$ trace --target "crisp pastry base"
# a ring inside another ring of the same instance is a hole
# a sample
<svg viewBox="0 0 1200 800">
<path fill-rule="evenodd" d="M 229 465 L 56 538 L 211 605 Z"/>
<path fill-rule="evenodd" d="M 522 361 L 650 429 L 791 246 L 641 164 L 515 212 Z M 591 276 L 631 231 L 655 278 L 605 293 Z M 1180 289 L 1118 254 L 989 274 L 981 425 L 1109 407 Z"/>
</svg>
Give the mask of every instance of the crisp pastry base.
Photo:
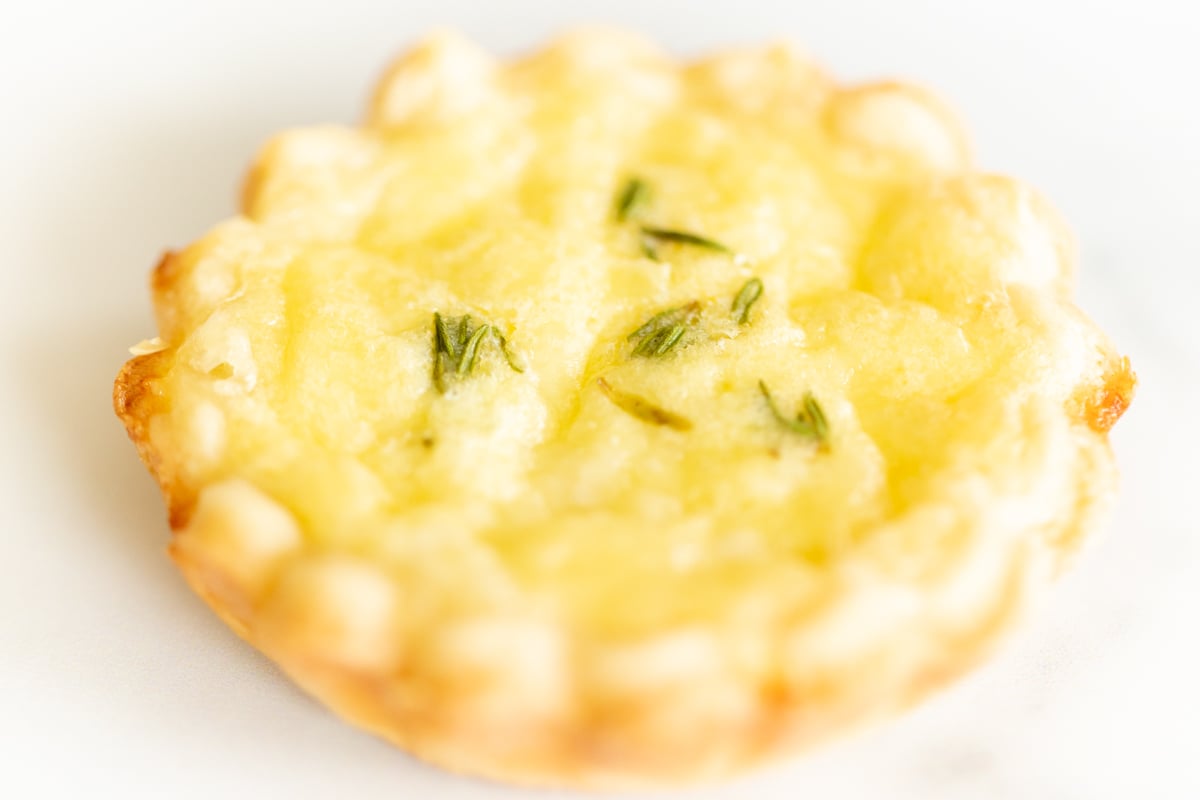
<svg viewBox="0 0 1200 800">
<path fill-rule="evenodd" d="M 610 789 L 708 781 L 802 750 L 852 726 L 903 709 L 978 663 L 1060 563 L 1096 525 L 1116 487 L 1107 431 L 1128 405 L 1135 383 L 1128 364 L 1066 302 L 1074 271 L 1066 233 L 1035 196 L 1022 206 L 1049 235 L 1057 265 L 1049 275 L 1017 265 L 1001 278 L 1012 293 L 1065 314 L 1098 356 L 1082 360 L 1067 389 L 1057 388 L 1014 412 L 1028 444 L 949 460 L 934 501 L 922 501 L 887 521 L 842 558 L 821 564 L 820 588 L 740 620 L 697 620 L 638 635 L 601 634 L 586 626 L 573 627 L 541 605 L 506 600 L 412 628 L 408 612 L 422 598 L 361 549 L 312 538 L 310 522 L 222 460 L 225 417 L 211 410 L 226 397 L 255 391 L 235 342 L 209 372 L 233 388 L 175 425 L 187 403 L 171 392 L 183 341 L 238 287 L 197 282 L 195 260 L 169 253 L 154 274 L 161 338 L 125 366 L 115 383 L 115 408 L 165 495 L 174 536 L 169 552 L 194 590 L 240 635 L 274 659 L 298 684 L 346 719 L 441 767 L 518 783 Z M 748 114 L 789 97 L 798 118 L 817 115 L 868 164 L 881 159 L 936 177 L 965 170 L 966 138 L 943 106 L 920 89 L 895 83 L 839 90 L 814 67 L 785 47 L 724 54 L 689 68 L 706 89 Z M 397 63 L 375 94 L 369 125 L 435 125 L 497 102 L 490 84 L 496 67 L 489 57 L 453 36 L 437 36 Z M 299 144 L 282 140 L 268 147 L 248 180 L 244 202 L 250 220 L 267 219 L 297 191 L 285 180 Z M 645 44 L 618 34 L 593 33 L 566 38 L 540 58 L 579 61 L 614 59 L 657 76 L 665 60 Z M 964 302 L 953 284 L 922 284 L 921 266 L 898 266 L 900 289 L 874 275 L 868 254 L 865 285 L 879 295 L 895 290 L 935 305 Z M 966 208 L 1025 191 L 1007 179 L 950 179 L 940 201 Z M 350 134 L 333 130 L 304 140 L 304 158 L 323 159 Z M 462 560 L 464 593 L 489 574 L 472 552 Z M 340 235 L 338 212 L 310 220 L 300 221 L 332 240 Z"/>
<path fill-rule="evenodd" d="M 823 643 L 814 644 L 812 662 L 820 667 L 807 674 L 780 674 L 741 683 L 721 667 L 721 646 L 709 631 L 672 632 L 614 656 L 632 680 L 618 704 L 607 708 L 610 697 L 575 696 L 560 707 L 536 714 L 541 689 L 537 628 L 496 631 L 494 642 L 511 660 L 473 678 L 442 683 L 444 675 L 401 672 L 384 674 L 323 658 L 321 639 L 298 645 L 261 635 L 240 579 L 176 544 L 170 552 L 193 589 L 241 636 L 268 654 L 296 683 L 347 720 L 426 760 L 449 770 L 521 784 L 606 790 L 647 788 L 721 780 L 802 751 L 858 724 L 905 709 L 968 671 L 987 655 L 1045 577 L 1037 575 L 1039 560 L 1057 560 L 1088 531 L 1103 512 L 1116 480 L 1107 447 L 1097 445 L 1090 454 L 1094 467 L 1078 475 L 1076 514 L 1049 535 L 1047 552 L 1036 552 L 1036 542 L 997 557 L 1004 559 L 984 601 L 973 608 L 969 620 L 953 631 L 901 628 L 846 653 L 846 661 L 826 657 Z M 853 597 L 842 597 L 813 613 L 825 625 L 854 624 L 837 620 L 839 603 L 852 604 Z M 802 633 L 793 660 L 807 661 Z M 658 678 L 639 688 L 637 676 L 658 674 Z M 519 652 L 523 635 L 535 640 L 527 652 Z M 797 620 L 799 631 L 810 621 Z"/>
</svg>

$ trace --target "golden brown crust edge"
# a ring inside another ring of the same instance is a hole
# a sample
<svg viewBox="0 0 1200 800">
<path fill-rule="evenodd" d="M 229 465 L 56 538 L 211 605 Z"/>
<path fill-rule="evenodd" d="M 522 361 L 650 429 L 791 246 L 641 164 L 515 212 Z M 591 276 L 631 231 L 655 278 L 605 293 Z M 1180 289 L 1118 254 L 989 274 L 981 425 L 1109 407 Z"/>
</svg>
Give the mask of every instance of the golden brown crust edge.
<svg viewBox="0 0 1200 800">
<path fill-rule="evenodd" d="M 609 790 L 660 788 L 729 779 L 753 768 L 795 754 L 888 711 L 904 709 L 967 672 L 982 659 L 1019 612 L 1023 598 L 1020 579 L 1014 574 L 999 601 L 974 629 L 947 642 L 941 657 L 911 674 L 909 682 L 882 707 L 875 698 L 840 694 L 835 688 L 816 686 L 806 695 L 766 685 L 756 688 L 763 699 L 756 711 L 733 724 L 721 719 L 691 730 L 685 743 L 676 742 L 666 754 L 611 744 L 623 740 L 642 741 L 645 718 L 654 715 L 653 707 L 623 708 L 619 716 L 607 716 L 603 729 L 589 730 L 586 726 L 555 719 L 511 719 L 506 726 L 476 726 L 421 716 L 405 717 L 387 711 L 404 688 L 401 681 L 392 681 L 266 646 L 247 628 L 244 613 L 222 600 L 236 579 L 197 562 L 173 549 L 171 554 L 191 586 L 235 632 L 270 655 L 291 679 L 342 717 L 430 763 L 461 774 L 530 786 Z M 430 708 L 455 705 L 457 689 L 443 697 L 427 696 L 422 704 Z M 854 673 L 874 671 L 870 661 L 855 665 Z"/>
</svg>

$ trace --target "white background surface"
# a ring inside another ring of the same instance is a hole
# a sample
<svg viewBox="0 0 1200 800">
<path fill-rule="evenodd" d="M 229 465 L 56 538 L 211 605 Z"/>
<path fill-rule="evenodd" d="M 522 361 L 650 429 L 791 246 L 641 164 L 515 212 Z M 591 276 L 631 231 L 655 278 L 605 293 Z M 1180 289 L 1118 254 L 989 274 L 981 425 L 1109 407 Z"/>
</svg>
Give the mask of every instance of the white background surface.
<svg viewBox="0 0 1200 800">
<path fill-rule="evenodd" d="M 1200 526 L 1197 507 L 1200 328 L 1195 311 L 1200 293 L 1200 23 L 1190 2 L 782 2 L 459 2 L 77 2 L 0 1 L 0 347 L 0 493 L 0 797 L 517 798 L 527 794 L 441 774 L 334 720 L 221 625 L 186 588 L 165 557 L 166 526 L 157 493 L 109 408 L 110 384 L 131 343 L 152 334 L 145 281 L 161 250 L 183 244 L 232 211 L 235 187 L 258 142 L 284 126 L 357 119 L 372 81 L 389 57 L 430 26 L 450 23 L 505 53 L 528 47 L 565 25 L 598 19 L 642 29 L 678 52 L 783 35 L 793 36 L 845 78 L 901 75 L 933 85 L 959 108 L 973 129 L 983 166 L 1024 176 L 1051 196 L 1081 235 L 1083 262 L 1082 304 L 1131 356 L 1142 380 L 1139 397 L 1113 437 L 1126 479 L 1116 517 L 1030 623 L 991 665 L 909 716 L 752 779 L 688 798 L 1065 798 L 1200 798 Z"/>
</svg>

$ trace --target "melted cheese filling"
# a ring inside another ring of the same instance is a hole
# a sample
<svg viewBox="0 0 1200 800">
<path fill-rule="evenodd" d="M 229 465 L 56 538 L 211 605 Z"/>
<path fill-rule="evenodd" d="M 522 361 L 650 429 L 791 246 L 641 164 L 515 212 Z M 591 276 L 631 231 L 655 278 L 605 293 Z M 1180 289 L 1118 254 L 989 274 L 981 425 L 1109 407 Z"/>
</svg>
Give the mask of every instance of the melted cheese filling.
<svg viewBox="0 0 1200 800">
<path fill-rule="evenodd" d="M 413 619 L 528 602 L 602 632 L 628 633 L 752 610 L 764 597 L 819 598 L 827 570 L 899 519 L 942 502 L 948 486 L 976 477 L 998 496 L 1039 473 L 1036 433 L 1068 430 L 1061 410 L 1078 381 L 1101 358 L 1083 323 L 1073 323 L 1057 285 L 1067 273 L 1058 235 L 1024 188 L 1005 179 L 972 177 L 936 113 L 899 90 L 839 92 L 803 63 L 698 64 L 682 70 L 645 55 L 606 61 L 553 50 L 472 81 L 459 105 L 353 129 L 328 128 L 287 134 L 267 148 L 246 211 L 179 256 L 173 310 L 160 321 L 173 364 L 161 382 L 172 406 L 155 422 L 154 436 L 188 453 L 181 476 L 193 488 L 236 475 L 256 485 L 294 512 L 311 546 L 371 555 L 402 579 Z M 481 339 L 471 372 L 437 391 L 433 379 L 433 313 L 490 323 L 507 338 L 525 371 L 511 369 L 494 338 Z M 660 357 L 635 357 L 629 334 L 654 314 L 695 302 L 701 311 L 678 344 Z M 788 415 L 812 392 L 829 420 L 827 448 L 779 424 L 757 386 L 762 380 Z M 688 430 L 652 424 L 621 409 L 597 387 L 600 378 L 691 422 Z M 640 224 L 687 231 L 719 241 L 733 253 L 668 241 L 652 261 L 639 245 Z M 653 189 L 651 199 L 623 223 L 614 219 L 614 199 L 635 175 Z M 745 325 L 732 319 L 732 299 L 752 276 L 765 286 Z"/>
</svg>

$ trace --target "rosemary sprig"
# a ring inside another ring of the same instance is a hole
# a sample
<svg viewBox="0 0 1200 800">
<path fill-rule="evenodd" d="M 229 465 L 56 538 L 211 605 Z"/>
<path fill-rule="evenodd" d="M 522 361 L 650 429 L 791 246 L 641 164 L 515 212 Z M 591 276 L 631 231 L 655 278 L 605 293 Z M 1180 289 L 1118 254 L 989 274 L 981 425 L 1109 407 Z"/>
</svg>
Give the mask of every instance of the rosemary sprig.
<svg viewBox="0 0 1200 800">
<path fill-rule="evenodd" d="M 501 351 L 510 368 L 517 373 L 524 373 L 525 369 L 523 364 L 515 352 L 511 348 L 507 339 L 496 327 L 492 328 L 494 334 L 497 338 Z"/>
<path fill-rule="evenodd" d="M 805 392 L 802 410 L 793 418 L 782 413 L 764 381 L 760 380 L 758 386 L 767 403 L 772 414 L 779 423 L 793 432 L 814 440 L 823 449 L 828 449 L 829 433 L 828 422 L 821 407 L 812 392 Z"/>
<path fill-rule="evenodd" d="M 439 393 L 445 393 L 448 387 L 447 378 L 452 375 L 459 379 L 469 376 L 475 367 L 481 346 L 490 333 L 495 339 L 510 368 L 519 373 L 524 371 L 505 338 L 494 325 L 483 323 L 476 326 L 469 314 L 458 317 L 445 317 L 434 311 L 433 318 L 433 353 L 432 376 L 434 385 Z"/>
<path fill-rule="evenodd" d="M 642 254 L 647 258 L 656 262 L 660 261 L 656 241 L 643 233 L 639 235 L 639 247 Z"/>
<path fill-rule="evenodd" d="M 456 323 L 456 357 L 460 360 L 466 344 L 472 332 L 472 320 L 470 315 L 465 315 L 457 319 Z"/>
<path fill-rule="evenodd" d="M 627 336 L 628 341 L 638 341 L 630 355 L 637 357 L 660 357 L 665 355 L 680 343 L 688 329 L 695 326 L 699 318 L 700 304 L 694 301 L 683 306 L 666 310 L 655 314 L 638 328 Z"/>
<path fill-rule="evenodd" d="M 616 198 L 614 205 L 614 212 L 617 222 L 624 222 L 638 210 L 649 202 L 651 194 L 650 185 L 636 176 L 628 180 Z"/>
<path fill-rule="evenodd" d="M 652 336 L 649 336 L 642 340 L 634 350 L 632 355 L 647 357 L 660 357 L 664 355 L 677 345 L 682 338 L 685 331 L 685 326 L 681 324 L 675 324 L 667 328 L 663 328 Z"/>
<path fill-rule="evenodd" d="M 664 243 L 672 243 L 694 246 L 726 254 L 734 253 L 729 247 L 715 240 L 691 232 L 643 225 L 640 230 L 643 253 L 653 260 L 659 260 L 659 246 Z"/>
<path fill-rule="evenodd" d="M 603 378 L 598 378 L 597 384 L 603 394 L 616 406 L 630 415 L 650 424 L 668 427 L 681 432 L 691 430 L 693 424 L 688 419 L 658 406 L 640 396 L 615 389 Z"/>
<path fill-rule="evenodd" d="M 643 224 L 638 227 L 640 248 L 644 256 L 658 262 L 660 246 L 667 243 L 694 246 L 722 253 L 733 254 L 731 249 L 718 241 L 692 232 Z M 637 217 L 642 208 L 648 205 L 652 196 L 651 186 L 644 180 L 636 176 L 628 179 L 614 198 L 613 209 L 615 220 L 620 224 Z"/>
<path fill-rule="evenodd" d="M 734 299 L 731 308 L 732 315 L 739 324 L 748 324 L 751 308 L 763 293 L 763 283 L 759 278 L 753 277 L 745 283 Z"/>
<path fill-rule="evenodd" d="M 490 325 L 485 324 L 480 326 L 470 337 L 463 348 L 456 372 L 458 377 L 469 375 L 474 366 L 480 342 L 487 334 L 493 330 Z"/>
<path fill-rule="evenodd" d="M 457 336 L 452 336 L 447 321 L 436 311 L 433 316 L 434 331 L 433 374 L 433 382 L 439 393 L 444 393 L 446 389 L 445 377 L 448 367 L 452 366 L 456 361 L 455 347 Z"/>
</svg>

